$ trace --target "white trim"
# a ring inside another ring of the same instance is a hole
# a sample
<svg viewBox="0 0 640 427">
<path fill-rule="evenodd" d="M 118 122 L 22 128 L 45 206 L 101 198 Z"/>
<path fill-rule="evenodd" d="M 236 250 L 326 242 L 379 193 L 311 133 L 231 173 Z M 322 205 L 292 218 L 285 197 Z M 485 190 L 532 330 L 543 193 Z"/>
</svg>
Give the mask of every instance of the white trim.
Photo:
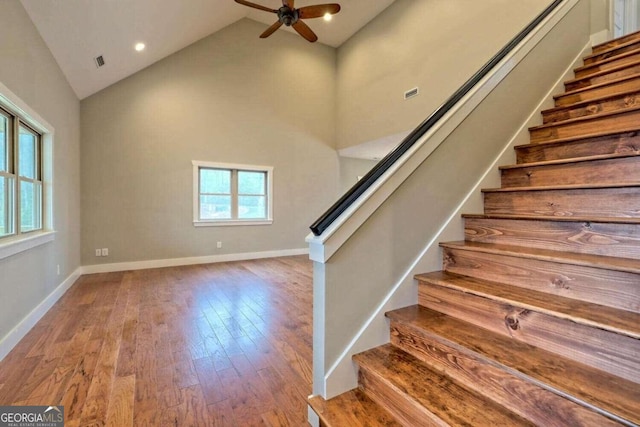
<svg viewBox="0 0 640 427">
<path fill-rule="evenodd" d="M 194 221 L 193 224 L 196 227 L 207 227 L 230 226 L 246 226 L 265 225 L 269 225 L 273 223 L 273 220 L 266 219 L 268 220 L 233 220 L 211 221 Z"/>
<path fill-rule="evenodd" d="M 611 35 L 610 31 L 606 29 L 591 35 L 590 38 L 591 42 L 591 46 L 595 46 L 605 42 L 611 39 L 610 35 Z"/>
<path fill-rule="evenodd" d="M 540 24 L 536 30 L 528 35 L 521 43 L 519 48 L 514 50 L 495 67 L 493 72 L 486 76 L 431 129 L 421 138 L 345 211 L 319 237 L 309 233 L 306 239 L 310 248 L 310 256 L 313 261 L 325 263 L 378 208 L 446 138 L 466 117 L 526 56 L 551 29 L 577 4 L 579 0 L 568 0 L 563 6 L 557 9 Z"/>
<path fill-rule="evenodd" d="M 202 161 L 197 161 L 192 161 L 193 169 L 193 223 L 195 227 L 250 225 L 270 225 L 273 221 L 273 166 L 248 165 L 242 164 L 225 163 Z M 267 176 L 266 188 L 267 208 L 267 217 L 262 219 L 248 220 L 231 219 L 209 220 L 201 220 L 199 217 L 199 170 L 201 167 L 245 171 L 254 171 L 265 172 Z"/>
<path fill-rule="evenodd" d="M 18 237 L 10 237 L 0 240 L 0 260 L 50 242 L 54 240 L 56 232 L 54 231 L 45 231 L 43 232 L 35 232 L 21 235 Z"/>
<path fill-rule="evenodd" d="M 497 169 L 506 153 L 514 146 L 520 134 L 527 131 L 529 125 L 540 113 L 544 108 L 546 102 L 553 97 L 557 90 L 570 75 L 581 59 L 592 48 L 589 42 L 561 75 L 524 122 L 486 170 L 473 188 L 467 193 L 462 201 L 446 219 L 432 238 L 383 299 L 346 347 L 331 367 L 326 371 L 324 388 L 325 396 L 329 398 L 353 387 L 353 383 L 357 380 L 351 356 L 356 353 L 381 344 L 370 340 L 377 340 L 378 334 L 369 330 L 377 321 L 385 325 L 385 338 L 388 342 L 388 328 L 384 322 L 386 312 L 399 306 L 393 303 L 397 293 L 402 286 L 411 282 L 417 266 L 422 263 L 430 250 L 434 250 L 435 256 L 442 257 L 438 247 L 438 242 L 442 240 L 441 236 L 447 232 L 453 221 L 461 217 L 467 203 L 475 195 L 485 186 L 484 180 Z"/>
<path fill-rule="evenodd" d="M 0 238 L 0 260 L 49 242 L 55 239 L 53 208 L 53 145 L 55 130 L 53 126 L 46 121 L 8 88 L 0 82 L 0 106 L 26 123 L 41 135 L 42 183 L 42 199 L 41 206 L 43 210 L 42 231 L 22 234 L 12 237 Z"/>
<path fill-rule="evenodd" d="M 299 255 L 305 255 L 309 253 L 307 248 L 300 248 L 298 249 L 275 250 L 273 251 L 253 252 L 192 257 L 153 260 L 91 265 L 81 267 L 81 274 L 88 274 L 148 269 L 189 265 L 248 260 Z"/>
<path fill-rule="evenodd" d="M 71 274 L 58 286 L 35 308 L 16 326 L 5 336 L 0 338 L 0 361 L 4 358 L 47 312 L 74 283 L 81 276 L 81 268 L 78 268 Z"/>
</svg>

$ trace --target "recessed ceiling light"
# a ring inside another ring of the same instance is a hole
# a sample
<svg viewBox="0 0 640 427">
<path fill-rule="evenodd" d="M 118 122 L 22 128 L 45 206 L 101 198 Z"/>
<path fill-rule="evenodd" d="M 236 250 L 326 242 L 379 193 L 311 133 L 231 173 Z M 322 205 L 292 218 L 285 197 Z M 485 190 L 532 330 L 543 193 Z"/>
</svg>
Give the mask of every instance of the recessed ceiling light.
<svg viewBox="0 0 640 427">
<path fill-rule="evenodd" d="M 145 44 L 140 42 L 135 44 L 135 50 L 139 52 L 145 49 Z"/>
<path fill-rule="evenodd" d="M 332 16 L 329 12 L 325 13 L 323 18 L 324 18 L 325 21 L 330 21 L 332 20 Z"/>
</svg>

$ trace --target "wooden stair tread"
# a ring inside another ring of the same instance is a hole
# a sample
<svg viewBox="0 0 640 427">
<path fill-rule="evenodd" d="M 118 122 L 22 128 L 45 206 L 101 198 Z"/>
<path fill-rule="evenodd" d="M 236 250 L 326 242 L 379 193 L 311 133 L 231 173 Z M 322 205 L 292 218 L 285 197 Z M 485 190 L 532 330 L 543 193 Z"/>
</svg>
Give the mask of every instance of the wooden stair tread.
<svg viewBox="0 0 640 427">
<path fill-rule="evenodd" d="M 546 109 L 541 112 L 543 114 L 549 114 L 560 111 L 565 110 L 569 110 L 603 102 L 609 100 L 619 98 L 623 98 L 629 95 L 629 92 L 619 92 L 605 95 L 587 100 L 583 100 L 570 104 L 559 106 L 554 107 Z"/>
<path fill-rule="evenodd" d="M 528 130 L 533 131 L 552 128 L 565 125 L 590 121 L 599 120 L 636 111 L 640 110 L 640 106 L 633 105 L 629 107 L 617 109 L 618 110 L 602 112 L 558 121 L 557 121 L 535 126 L 529 127 Z"/>
<path fill-rule="evenodd" d="M 586 87 L 570 90 L 553 96 L 554 99 L 582 93 L 593 89 L 600 88 L 612 85 L 617 83 L 624 82 L 630 80 L 639 79 L 640 75 L 632 75 L 630 76 L 625 76 L 617 79 L 613 79 L 608 81 L 594 84 Z"/>
<path fill-rule="evenodd" d="M 504 170 L 525 168 L 552 165 L 556 165 L 576 163 L 591 161 L 619 159 L 630 157 L 637 157 L 640 153 L 629 152 L 631 153 L 618 153 L 598 155 L 573 158 L 565 158 L 561 159 L 544 161 L 525 163 L 521 163 L 509 165 L 504 165 L 499 167 L 500 170 Z"/>
<path fill-rule="evenodd" d="M 638 133 L 638 130 L 629 130 L 621 131 L 617 130 L 615 131 L 605 131 L 600 134 L 591 136 L 577 136 L 558 139 L 546 141 L 537 142 L 533 144 L 523 144 L 517 145 L 513 148 L 518 149 L 528 148 L 533 146 L 552 145 L 561 145 L 568 142 L 571 142 L 609 137 L 633 136 Z M 640 146 L 638 146 L 633 152 L 640 152 Z"/>
<path fill-rule="evenodd" d="M 608 217 L 571 217 L 531 215 L 491 214 L 462 214 L 462 218 L 494 219 L 523 220 L 551 221 L 568 222 L 580 222 L 605 223 L 628 224 L 640 225 L 640 218 Z"/>
<path fill-rule="evenodd" d="M 576 78 L 565 81 L 564 84 L 567 85 L 578 83 L 582 81 L 591 79 L 592 78 L 599 77 L 629 68 L 631 68 L 635 66 L 640 65 L 640 61 L 636 61 L 627 63 L 614 67 L 604 70 L 599 71 L 584 77 Z"/>
<path fill-rule="evenodd" d="M 355 389 L 337 396 L 327 401 L 320 396 L 310 396 L 308 402 L 312 408 L 318 415 L 321 421 L 321 425 L 329 427 L 340 427 L 344 426 L 363 427 L 401 427 L 401 425 L 385 410 L 373 401 L 360 389 Z"/>
<path fill-rule="evenodd" d="M 415 278 L 420 281 L 428 281 L 449 288 L 532 310 L 568 320 L 576 323 L 614 332 L 634 338 L 640 339 L 640 314 L 556 295 L 552 298 L 546 293 L 501 283 L 493 282 L 446 272 L 436 272 L 416 275 Z"/>
<path fill-rule="evenodd" d="M 640 274 L 640 261 L 626 258 L 608 257 L 599 255 L 583 254 L 568 252 L 563 252 L 534 248 L 512 246 L 466 241 L 458 241 L 456 242 L 441 242 L 439 245 L 444 248 L 465 250 L 496 254 L 524 258 L 528 258 L 565 264 L 569 264 L 631 273 Z"/>
<path fill-rule="evenodd" d="M 577 184 L 567 185 L 545 186 L 518 187 L 496 188 L 489 188 L 480 190 L 484 193 L 493 192 L 510 192 L 533 191 L 565 190 L 575 190 L 594 189 L 631 188 L 640 186 L 640 182 L 638 183 L 624 183 L 602 184 Z"/>
<path fill-rule="evenodd" d="M 355 355 L 354 360 L 361 368 L 383 380 L 386 385 L 398 391 L 412 400 L 416 405 L 424 408 L 447 425 L 490 426 L 490 425 L 531 426 L 532 424 L 480 394 L 473 391 L 459 384 L 448 377 L 431 369 L 428 365 L 406 352 L 390 344 L 387 344 Z M 420 417 L 427 417 L 426 413 Z"/>
<path fill-rule="evenodd" d="M 593 46 L 592 49 L 595 52 L 599 51 L 604 50 L 613 43 L 617 45 L 618 42 L 623 43 L 628 40 L 633 40 L 640 39 L 640 31 L 635 31 L 614 39 L 603 42 Z"/>
<path fill-rule="evenodd" d="M 601 408 L 600 413 L 617 416 L 635 423 L 640 423 L 640 412 L 637 407 L 640 400 L 640 387 L 632 382 L 525 343 L 513 340 L 488 330 L 481 330 L 469 323 L 421 306 L 416 305 L 389 312 L 385 315 L 393 322 L 402 322 L 431 335 L 453 347 L 476 354 L 493 364 L 497 364 L 508 372 L 562 396 L 591 408 L 596 407 Z"/>
<path fill-rule="evenodd" d="M 640 40 L 636 39 L 632 39 L 625 42 L 608 47 L 592 53 L 582 58 L 584 62 L 592 58 L 616 51 L 616 50 L 637 44 L 640 42 Z"/>
<path fill-rule="evenodd" d="M 593 68 L 628 57 L 640 53 L 640 48 L 625 52 L 618 55 L 603 59 L 589 64 L 585 64 L 581 66 L 574 68 L 574 72 L 576 73 Z"/>
</svg>

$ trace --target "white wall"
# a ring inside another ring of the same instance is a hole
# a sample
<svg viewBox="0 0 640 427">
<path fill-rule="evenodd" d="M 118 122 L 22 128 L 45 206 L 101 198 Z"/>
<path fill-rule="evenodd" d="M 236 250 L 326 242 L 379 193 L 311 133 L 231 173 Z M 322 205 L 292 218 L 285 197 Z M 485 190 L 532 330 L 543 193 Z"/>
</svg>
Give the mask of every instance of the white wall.
<svg viewBox="0 0 640 427">
<path fill-rule="evenodd" d="M 347 157 L 341 157 L 339 158 L 340 168 L 340 185 L 341 193 L 344 193 L 357 183 L 358 177 L 364 176 L 368 172 L 379 162 L 379 161 Z"/>
<path fill-rule="evenodd" d="M 128 78 L 82 101 L 82 260 L 85 265 L 93 264 L 192 257 L 305 248 L 304 239 L 314 218 L 334 201 L 338 193 L 338 160 L 334 145 L 335 67 L 335 49 L 319 44 L 311 44 L 296 35 L 281 31 L 265 40 L 257 38 L 266 26 L 245 18 Z M 273 225 L 195 228 L 192 224 L 192 160 L 274 166 L 274 220 Z M 95 258 L 94 248 L 109 248 L 109 258 Z M 216 241 L 224 242 L 221 249 L 216 248 Z"/>
<path fill-rule="evenodd" d="M 53 155 L 54 193 L 53 212 L 56 235 L 54 241 L 25 252 L 0 260 L 0 358 L 8 341 L 16 339 L 16 333 L 8 337 L 12 330 L 68 277 L 72 275 L 80 265 L 80 184 L 79 177 L 80 109 L 79 102 L 44 42 L 23 8 L 19 1 L 0 1 L 0 82 L 55 128 L 55 135 Z M 59 264 L 61 274 L 56 273 Z"/>
</svg>

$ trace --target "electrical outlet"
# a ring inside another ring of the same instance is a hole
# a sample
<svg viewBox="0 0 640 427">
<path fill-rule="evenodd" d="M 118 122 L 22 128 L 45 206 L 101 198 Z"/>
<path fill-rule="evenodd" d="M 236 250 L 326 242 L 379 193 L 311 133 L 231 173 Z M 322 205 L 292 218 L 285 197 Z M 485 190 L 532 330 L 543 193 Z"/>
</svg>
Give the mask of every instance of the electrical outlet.
<svg viewBox="0 0 640 427">
<path fill-rule="evenodd" d="M 217 243 L 217 248 L 222 248 L 222 243 L 223 242 L 219 241 Z"/>
<path fill-rule="evenodd" d="M 101 249 L 95 249 L 95 256 L 98 257 L 102 256 Z"/>
<path fill-rule="evenodd" d="M 107 248 L 102 248 L 101 250 L 101 254 L 104 258 L 105 257 L 109 255 L 109 249 Z"/>
</svg>

